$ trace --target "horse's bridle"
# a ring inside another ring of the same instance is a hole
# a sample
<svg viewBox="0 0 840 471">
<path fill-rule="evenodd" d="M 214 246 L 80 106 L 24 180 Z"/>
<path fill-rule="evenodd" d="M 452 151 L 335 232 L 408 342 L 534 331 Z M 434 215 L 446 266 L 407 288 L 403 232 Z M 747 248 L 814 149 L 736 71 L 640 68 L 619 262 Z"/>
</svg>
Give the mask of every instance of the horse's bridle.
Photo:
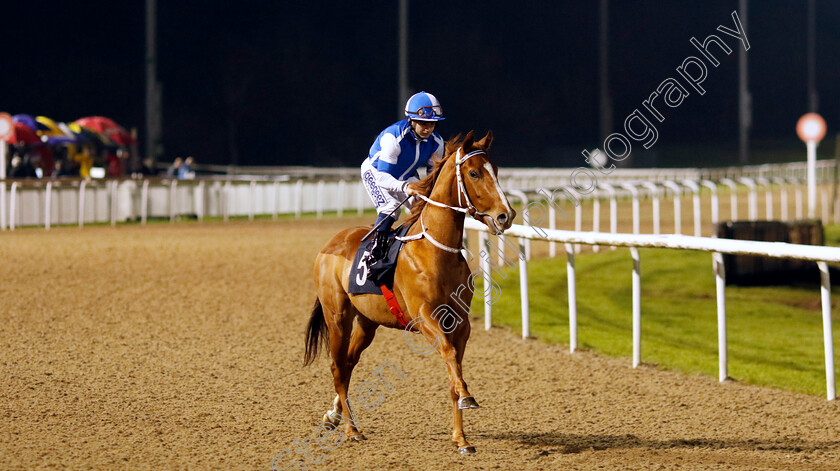
<svg viewBox="0 0 840 471">
<path fill-rule="evenodd" d="M 468 214 L 477 220 L 481 221 L 481 219 L 489 214 L 478 211 L 471 201 L 465 185 L 461 170 L 461 165 L 468 159 L 473 156 L 487 153 L 483 150 L 475 150 L 461 157 L 461 148 L 457 148 L 455 161 L 456 171 L 456 179 L 458 186 L 458 202 L 459 206 L 452 206 L 435 201 L 423 195 L 416 195 L 421 199 L 430 204 L 441 207 Z M 466 202 L 467 207 L 462 207 L 461 194 Z"/>
<path fill-rule="evenodd" d="M 464 182 L 461 171 L 461 165 L 470 157 L 481 154 L 486 154 L 485 150 L 475 150 L 461 157 L 461 148 L 457 149 L 455 162 L 456 166 L 456 178 L 458 186 L 458 204 L 461 205 L 461 195 L 463 194 L 467 207 L 455 206 L 451 206 L 434 200 L 424 195 L 417 195 L 419 198 L 432 205 L 449 209 L 467 214 L 480 221 L 489 214 L 478 211 L 471 201 Z M 445 251 L 452 253 L 456 253 L 460 252 L 460 248 L 449 247 L 436 240 L 427 232 L 423 222 L 421 213 L 420 221 L 422 232 L 413 236 L 398 237 L 399 240 L 404 241 L 417 240 L 424 237 L 437 247 Z"/>
</svg>

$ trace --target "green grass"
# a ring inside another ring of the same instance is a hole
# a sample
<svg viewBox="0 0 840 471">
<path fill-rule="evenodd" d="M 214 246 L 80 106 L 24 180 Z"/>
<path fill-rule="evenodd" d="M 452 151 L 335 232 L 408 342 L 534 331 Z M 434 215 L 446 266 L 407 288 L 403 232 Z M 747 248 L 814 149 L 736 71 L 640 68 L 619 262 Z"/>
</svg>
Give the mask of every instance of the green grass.
<svg viewBox="0 0 840 471">
<path fill-rule="evenodd" d="M 825 372 L 819 282 L 815 279 L 792 287 L 727 287 L 726 298 L 729 376 L 742 382 L 770 386 L 817 395 L 825 395 Z M 716 297 L 711 255 L 707 253 L 658 249 L 641 249 L 640 253 L 642 290 L 641 345 L 642 361 L 668 369 L 718 378 L 718 363 Z M 607 250 L 600 253 L 577 255 L 576 260 L 577 307 L 578 313 L 578 346 L 618 357 L 632 357 L 631 258 L 628 249 Z M 551 343 L 569 344 L 569 336 L 565 256 L 557 258 L 529 261 L 530 334 Z M 506 279 L 495 277 L 503 292 L 493 307 L 493 324 L 509 326 L 521 332 L 521 321 L 518 270 L 511 270 Z M 483 299 L 475 297 L 472 312 L 483 313 Z"/>
</svg>

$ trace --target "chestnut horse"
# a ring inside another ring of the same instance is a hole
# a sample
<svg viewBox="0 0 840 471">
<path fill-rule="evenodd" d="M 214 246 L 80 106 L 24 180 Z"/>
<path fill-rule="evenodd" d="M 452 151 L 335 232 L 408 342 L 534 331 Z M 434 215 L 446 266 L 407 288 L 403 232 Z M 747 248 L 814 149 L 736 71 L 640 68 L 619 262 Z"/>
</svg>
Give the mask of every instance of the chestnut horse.
<svg viewBox="0 0 840 471">
<path fill-rule="evenodd" d="M 461 409 L 477 408 L 478 404 L 469 393 L 462 374 L 462 358 L 471 331 L 467 312 L 449 298 L 456 291 L 466 307 L 471 303 L 472 291 L 458 292 L 459 286 L 467 286 L 470 269 L 461 251 L 464 221 L 466 213 L 487 225 L 493 233 L 500 234 L 512 224 L 515 214 L 502 191 L 497 178 L 498 168 L 487 160 L 493 132 L 475 142 L 472 130 L 462 141 L 457 137 L 446 143 L 445 157 L 439 160 L 425 179 L 410 185 L 422 195 L 405 223 L 416 222 L 406 235 L 406 242 L 397 260 L 393 292 L 408 322 L 408 329 L 421 333 L 441 354 L 448 370 L 450 391 L 453 408 L 453 439 L 461 453 L 474 453 L 476 449 L 467 442 L 464 434 Z M 355 407 L 348 411 L 347 398 L 351 374 L 363 351 L 372 341 L 378 326 L 403 329 L 382 295 L 348 295 L 349 275 L 360 241 L 371 227 L 355 227 L 344 230 L 331 239 L 316 257 L 314 269 L 317 297 L 306 332 L 305 366 L 317 356 L 320 343 L 329 343 L 336 398 L 323 420 L 337 426 L 340 418 L 347 421 L 346 437 L 357 440 L 365 439 L 352 420 Z M 457 324 L 442 327 L 433 316 L 435 309 L 446 304 L 455 305 Z"/>
</svg>

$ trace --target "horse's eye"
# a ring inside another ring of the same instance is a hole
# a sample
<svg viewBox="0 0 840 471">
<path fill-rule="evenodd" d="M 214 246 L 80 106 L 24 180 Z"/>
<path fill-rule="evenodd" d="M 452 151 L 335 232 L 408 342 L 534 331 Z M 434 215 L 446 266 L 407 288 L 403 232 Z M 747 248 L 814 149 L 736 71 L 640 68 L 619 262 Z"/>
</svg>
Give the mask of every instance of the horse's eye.
<svg viewBox="0 0 840 471">
<path fill-rule="evenodd" d="M 470 176 L 473 178 L 478 178 L 479 174 L 475 170 L 471 170 L 470 172 Z"/>
</svg>

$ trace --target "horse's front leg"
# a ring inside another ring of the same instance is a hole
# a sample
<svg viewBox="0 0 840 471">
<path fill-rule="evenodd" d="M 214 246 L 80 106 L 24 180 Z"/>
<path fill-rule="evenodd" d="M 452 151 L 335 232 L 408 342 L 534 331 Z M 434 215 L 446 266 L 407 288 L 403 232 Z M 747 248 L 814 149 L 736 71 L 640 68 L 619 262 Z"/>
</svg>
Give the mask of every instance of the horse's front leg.
<svg viewBox="0 0 840 471">
<path fill-rule="evenodd" d="M 465 346 L 470 334 L 470 327 L 469 322 L 466 318 L 458 325 L 453 333 L 448 336 L 444 333 L 438 322 L 431 318 L 428 312 L 423 317 L 424 321 L 417 326 L 420 331 L 429 342 L 436 346 L 446 365 L 449 376 L 450 395 L 453 406 L 453 428 L 452 439 L 458 447 L 461 453 L 475 453 L 475 448 L 466 440 L 463 428 L 462 409 L 479 408 L 478 404 L 469 392 L 467 385 L 463 378 L 462 367 L 462 362 Z"/>
</svg>

